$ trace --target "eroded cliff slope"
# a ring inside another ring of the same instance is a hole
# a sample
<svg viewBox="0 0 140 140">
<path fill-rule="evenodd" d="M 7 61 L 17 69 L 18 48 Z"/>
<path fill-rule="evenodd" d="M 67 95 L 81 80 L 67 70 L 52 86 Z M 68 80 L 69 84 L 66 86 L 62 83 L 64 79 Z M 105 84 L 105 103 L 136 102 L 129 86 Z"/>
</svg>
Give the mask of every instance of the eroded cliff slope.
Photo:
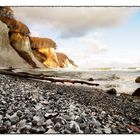
<svg viewBox="0 0 140 140">
<path fill-rule="evenodd" d="M 5 25 L 7 24 L 5 24 L 0 21 L 0 67 L 7 67 L 22 68 L 31 68 L 31 66 L 21 57 L 19 55 L 12 47 L 9 42 L 9 38 L 8 34 L 9 30 L 7 26 Z"/>
</svg>

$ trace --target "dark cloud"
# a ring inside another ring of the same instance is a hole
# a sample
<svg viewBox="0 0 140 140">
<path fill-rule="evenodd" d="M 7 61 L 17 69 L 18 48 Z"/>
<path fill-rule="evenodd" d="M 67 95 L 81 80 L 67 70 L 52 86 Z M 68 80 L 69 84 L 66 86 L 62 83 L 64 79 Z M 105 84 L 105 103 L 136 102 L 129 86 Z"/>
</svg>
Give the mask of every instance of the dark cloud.
<svg viewBox="0 0 140 140">
<path fill-rule="evenodd" d="M 100 27 L 109 27 L 118 25 L 122 23 L 134 12 L 136 8 L 109 8 L 104 8 L 106 7 L 100 8 L 95 7 L 87 8 L 83 8 L 85 7 L 79 8 L 72 7 L 66 8 L 62 8 L 40 7 L 23 7 L 17 8 L 18 7 L 14 8 L 15 14 L 17 18 L 22 20 L 23 22 L 23 19 L 29 22 L 34 25 L 36 24 L 42 26 L 50 28 L 59 32 L 60 36 L 63 38 L 75 37 L 79 37 L 85 35 L 91 30 Z"/>
</svg>

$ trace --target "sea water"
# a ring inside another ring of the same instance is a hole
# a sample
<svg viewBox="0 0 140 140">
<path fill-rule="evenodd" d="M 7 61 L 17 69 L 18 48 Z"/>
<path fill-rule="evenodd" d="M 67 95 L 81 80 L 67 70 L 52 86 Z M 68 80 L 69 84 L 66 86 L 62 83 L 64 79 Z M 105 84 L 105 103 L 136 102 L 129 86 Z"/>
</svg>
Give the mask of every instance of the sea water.
<svg viewBox="0 0 140 140">
<path fill-rule="evenodd" d="M 131 94 L 138 88 L 140 87 L 140 84 L 135 82 L 135 80 L 139 75 L 140 77 L 140 70 L 89 70 L 85 71 L 79 70 L 81 71 L 59 71 L 47 72 L 48 74 L 52 74 L 52 73 L 58 76 L 65 78 L 75 79 L 88 80 L 89 78 L 93 78 L 95 80 L 92 82 L 97 83 L 101 84 L 99 85 L 101 86 L 97 87 L 105 90 L 111 89 L 109 88 L 114 88 L 116 89 L 118 93 L 122 93 Z"/>
<path fill-rule="evenodd" d="M 92 78 L 94 79 L 93 83 L 98 83 L 99 85 L 99 86 L 95 88 L 100 88 L 106 90 L 107 90 L 111 88 L 115 88 L 116 89 L 118 93 L 132 94 L 137 88 L 140 88 L 140 83 L 136 83 L 135 80 L 139 75 L 140 77 L 140 69 L 120 69 L 102 70 L 95 70 L 97 69 L 89 70 L 75 70 L 59 69 L 53 70 L 55 69 L 47 69 L 49 70 L 43 69 L 45 70 L 36 70 L 37 73 L 42 73 L 51 76 L 60 77 L 70 79 L 74 79 L 89 80 L 87 79 Z M 92 82 L 91 80 L 90 82 Z"/>
</svg>

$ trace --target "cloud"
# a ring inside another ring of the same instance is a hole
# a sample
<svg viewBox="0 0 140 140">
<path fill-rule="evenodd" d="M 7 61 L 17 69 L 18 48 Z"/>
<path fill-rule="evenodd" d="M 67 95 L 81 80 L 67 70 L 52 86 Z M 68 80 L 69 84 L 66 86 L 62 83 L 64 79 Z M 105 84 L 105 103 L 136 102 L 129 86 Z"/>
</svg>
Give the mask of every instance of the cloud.
<svg viewBox="0 0 140 140">
<path fill-rule="evenodd" d="M 93 55 L 95 56 L 83 57 L 85 58 L 81 61 L 79 60 L 80 58 L 75 59 L 77 58 L 74 59 L 77 60 L 76 62 L 80 69 L 81 68 L 88 68 L 103 67 L 138 67 L 140 63 L 140 59 L 138 59 L 132 58 L 134 59 L 123 58 L 123 61 L 120 57 L 120 59 L 117 57 L 112 57 L 105 55 Z"/>
<path fill-rule="evenodd" d="M 108 47 L 107 45 L 102 43 L 99 39 L 90 38 L 86 37 L 87 38 L 82 38 L 80 39 L 84 46 L 85 43 L 86 47 L 86 52 L 89 54 L 97 54 L 102 53 L 107 51 Z"/>
<path fill-rule="evenodd" d="M 62 46 L 65 46 L 66 43 L 68 45 L 65 47 L 58 47 L 57 51 L 64 52 L 72 59 L 74 60 L 76 64 L 80 67 L 94 67 L 98 65 L 98 63 L 102 64 L 104 59 L 103 57 L 102 60 L 103 61 L 98 61 L 101 56 L 105 56 L 107 52 L 110 47 L 107 43 L 106 45 L 100 38 L 96 39 L 94 38 L 94 34 L 92 38 L 92 36 L 87 36 L 81 37 L 77 39 L 75 39 L 75 44 L 77 44 L 73 46 L 73 44 L 67 43 L 74 39 L 69 40 L 71 39 L 66 40 L 61 38 Z M 96 57 L 97 61 L 95 61 L 95 59 Z"/>
<path fill-rule="evenodd" d="M 49 28 L 53 30 L 54 31 L 58 31 L 60 35 L 62 38 L 77 37 L 83 36 L 87 34 L 90 30 L 101 27 L 108 27 L 117 26 L 125 21 L 136 9 L 137 8 L 130 8 L 124 7 L 126 8 L 110 7 L 99 7 L 101 8 L 95 7 L 89 7 L 91 8 L 81 7 L 82 8 L 70 7 L 63 8 L 57 7 L 53 8 L 49 7 L 23 7 L 17 8 L 18 7 L 14 8 L 15 14 L 17 18 L 28 21 L 31 24 L 35 24 Z"/>
<path fill-rule="evenodd" d="M 101 32 L 97 32 L 97 31 L 93 33 L 93 36 L 97 38 L 101 38 L 103 35 L 103 33 Z"/>
</svg>

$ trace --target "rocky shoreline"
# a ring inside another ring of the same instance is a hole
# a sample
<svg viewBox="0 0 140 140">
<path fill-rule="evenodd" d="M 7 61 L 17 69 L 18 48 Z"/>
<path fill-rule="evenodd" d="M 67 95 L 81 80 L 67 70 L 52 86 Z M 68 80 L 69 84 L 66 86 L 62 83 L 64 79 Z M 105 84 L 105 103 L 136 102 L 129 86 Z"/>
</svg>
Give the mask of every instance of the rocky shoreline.
<svg viewBox="0 0 140 140">
<path fill-rule="evenodd" d="M 13 77 L 13 76 L 0 75 L 0 134 L 46 134 L 50 133 L 57 134 L 93 134 L 131 134 L 140 133 L 140 98 L 136 97 L 123 95 L 119 96 L 111 95 L 106 92 L 102 90 L 91 87 L 56 84 L 28 79 L 22 78 Z"/>
</svg>

